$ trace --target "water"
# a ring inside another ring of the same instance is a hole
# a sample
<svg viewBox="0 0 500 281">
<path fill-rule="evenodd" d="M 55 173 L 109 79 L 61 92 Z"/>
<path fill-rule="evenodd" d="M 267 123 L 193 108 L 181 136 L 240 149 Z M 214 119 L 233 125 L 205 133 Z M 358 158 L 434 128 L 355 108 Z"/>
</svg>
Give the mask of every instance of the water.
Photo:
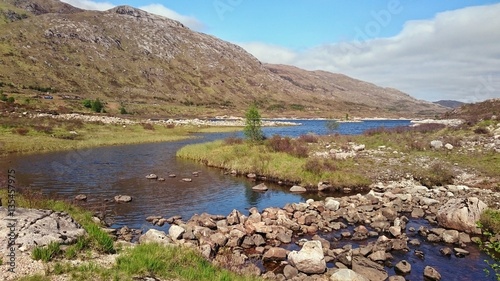
<svg viewBox="0 0 500 281">
<path fill-rule="evenodd" d="M 55 152 L 32 155 L 11 155 L 0 160 L 0 170 L 5 171 L 14 168 L 16 172 L 17 186 L 40 192 L 47 196 L 69 200 L 80 194 L 87 194 L 88 200 L 85 205 L 98 209 L 108 209 L 113 221 L 112 228 L 118 228 L 124 225 L 145 231 L 153 226 L 144 220 L 153 214 L 168 217 L 180 214 L 185 220 L 197 213 L 206 213 L 228 215 L 234 208 L 248 214 L 247 209 L 256 207 L 261 210 L 267 207 L 283 207 L 286 203 L 303 202 L 310 198 L 318 199 L 318 193 L 291 194 L 286 187 L 269 184 L 270 190 L 264 193 L 252 192 L 251 187 L 258 183 L 245 178 L 225 175 L 223 171 L 176 158 L 174 153 L 184 145 L 220 139 L 233 135 L 235 133 L 219 133 L 215 134 L 201 134 L 198 138 L 174 142 L 130 145 L 104 147 L 66 152 Z M 264 134 L 269 137 L 275 134 L 295 137 L 306 133 L 330 134 L 325 125 L 327 121 L 321 120 L 300 120 L 303 126 L 264 128 Z M 409 125 L 409 121 L 401 120 L 368 121 L 360 123 L 341 123 L 336 132 L 342 134 L 358 134 L 369 128 L 402 126 Z M 453 260 L 452 263 L 461 263 L 460 269 L 469 272 L 466 276 L 484 276 L 482 269 L 487 265 L 482 261 L 487 257 L 475 250 L 473 259 Z M 444 267 L 438 270 L 453 273 L 455 268 L 440 260 L 444 258 L 436 256 L 430 257 L 426 264 L 439 264 Z M 113 197 L 120 194 L 133 196 L 133 201 L 129 203 L 119 204 L 113 202 Z M 162 182 L 145 178 L 149 173 L 154 173 L 167 180 Z M 168 231 L 168 225 L 153 228 Z M 189 183 L 180 180 L 185 177 L 193 178 Z M 176 179 L 167 177 L 172 173 L 177 175 Z M 194 171 L 199 172 L 199 178 L 192 175 Z M 468 280 L 488 280 L 474 277 Z M 457 277 L 454 279 L 444 278 L 448 280 L 461 280 Z M 423 246 L 432 248 L 431 244 Z M 416 276 L 417 281 L 422 276 Z"/>
</svg>

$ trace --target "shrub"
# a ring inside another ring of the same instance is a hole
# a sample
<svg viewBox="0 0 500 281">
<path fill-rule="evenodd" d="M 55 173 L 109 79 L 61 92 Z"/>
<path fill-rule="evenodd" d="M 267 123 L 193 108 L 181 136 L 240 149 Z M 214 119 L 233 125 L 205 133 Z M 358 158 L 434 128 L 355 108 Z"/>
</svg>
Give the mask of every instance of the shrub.
<svg viewBox="0 0 500 281">
<path fill-rule="evenodd" d="M 6 102 L 7 102 L 8 98 L 5 94 L 1 93 L 0 96 L 0 100 Z"/>
<path fill-rule="evenodd" d="M 479 134 L 488 134 L 491 132 L 485 127 L 479 127 L 475 129 L 474 132 L 474 133 Z"/>
<path fill-rule="evenodd" d="M 30 131 L 29 130 L 28 128 L 20 127 L 22 128 L 17 128 L 13 130 L 13 133 L 16 133 L 23 136 L 28 135 L 26 134 Z"/>
<path fill-rule="evenodd" d="M 224 143 L 228 145 L 238 144 L 242 144 L 243 143 L 243 139 L 233 136 L 229 136 L 231 137 L 228 137 L 224 139 Z"/>
<path fill-rule="evenodd" d="M 332 172 L 338 169 L 333 159 L 324 159 L 316 157 L 308 158 L 304 166 L 305 170 L 315 174 L 320 174 L 324 172 Z"/>
<path fill-rule="evenodd" d="M 318 137 L 316 135 L 312 134 L 304 134 L 306 135 L 301 135 L 298 137 L 298 141 L 306 143 L 318 143 Z"/>
<path fill-rule="evenodd" d="M 266 141 L 266 145 L 272 150 L 276 152 L 283 152 L 300 158 L 304 158 L 308 156 L 308 147 L 302 142 L 294 141 L 289 137 L 282 137 L 278 135 L 274 135 L 274 136 Z"/>
<path fill-rule="evenodd" d="M 88 99 L 86 99 L 82 101 L 82 105 L 87 108 L 91 108 L 92 106 L 92 101 Z"/>
<path fill-rule="evenodd" d="M 104 106 L 99 99 L 95 99 L 97 100 L 93 101 L 91 107 L 92 111 L 96 112 L 97 113 L 102 112 L 104 108 Z"/>
<path fill-rule="evenodd" d="M 415 179 L 419 181 L 423 185 L 429 187 L 437 186 L 441 186 L 453 183 L 454 175 L 453 171 L 442 163 L 433 163 L 429 168 L 417 170 L 414 174 Z"/>
<path fill-rule="evenodd" d="M 126 107 L 121 106 L 123 107 L 120 107 L 120 114 L 128 114 L 128 113 L 125 108 Z"/>
<path fill-rule="evenodd" d="M 9 97 L 7 100 L 8 103 L 14 103 L 15 102 L 15 98 L 13 97 Z"/>
<path fill-rule="evenodd" d="M 149 130 L 154 131 L 155 129 L 153 124 L 149 123 L 143 123 L 141 124 L 142 126 L 145 130 Z"/>
</svg>

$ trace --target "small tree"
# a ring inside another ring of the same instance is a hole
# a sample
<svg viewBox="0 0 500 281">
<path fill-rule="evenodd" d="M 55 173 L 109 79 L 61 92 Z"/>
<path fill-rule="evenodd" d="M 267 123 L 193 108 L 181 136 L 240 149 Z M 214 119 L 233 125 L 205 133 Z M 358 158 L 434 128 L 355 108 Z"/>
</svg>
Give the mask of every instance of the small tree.
<svg viewBox="0 0 500 281">
<path fill-rule="evenodd" d="M 247 111 L 245 115 L 246 120 L 245 123 L 244 133 L 247 139 L 253 142 L 257 142 L 263 140 L 264 138 L 263 131 L 262 133 L 261 127 L 262 123 L 260 114 L 257 109 L 255 105 L 256 104 L 252 104 Z"/>
<path fill-rule="evenodd" d="M 92 111 L 93 111 L 98 113 L 102 111 L 104 107 L 102 103 L 101 103 L 99 99 L 95 99 L 97 100 L 93 101 L 91 107 Z"/>
</svg>

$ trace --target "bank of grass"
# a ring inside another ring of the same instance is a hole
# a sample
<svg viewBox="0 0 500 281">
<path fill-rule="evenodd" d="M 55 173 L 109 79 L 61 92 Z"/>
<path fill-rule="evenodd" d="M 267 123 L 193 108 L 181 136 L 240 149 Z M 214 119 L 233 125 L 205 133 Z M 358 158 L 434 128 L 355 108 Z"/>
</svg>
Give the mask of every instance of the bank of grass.
<svg viewBox="0 0 500 281">
<path fill-rule="evenodd" d="M 130 144 L 156 142 L 174 141 L 191 137 L 190 134 L 194 132 L 228 132 L 240 130 L 242 128 L 226 127 L 206 127 L 184 126 L 174 127 L 170 126 L 147 124 L 121 125 L 97 123 L 86 123 L 76 120 L 58 120 L 51 118 L 14 118 L 0 117 L 0 155 L 4 155 L 12 153 L 31 153 L 66 150 L 80 149 L 110 145 Z"/>
<path fill-rule="evenodd" d="M 177 152 L 177 156 L 181 158 L 193 160 L 212 167 L 216 167 L 231 170 L 235 170 L 240 174 L 254 173 L 275 180 L 282 180 L 287 182 L 298 183 L 305 186 L 313 186 L 317 185 L 319 181 L 328 181 L 338 187 L 361 187 L 370 184 L 369 180 L 362 175 L 353 170 L 354 162 L 350 160 L 338 161 L 333 169 L 324 170 L 313 168 L 317 165 L 323 165 L 323 163 L 316 163 L 306 157 L 299 157 L 286 152 L 276 152 L 264 144 L 254 144 L 245 142 L 228 144 L 224 141 L 216 141 L 212 142 L 185 146 Z M 345 173 L 344 170 L 350 170 L 352 173 Z"/>
<path fill-rule="evenodd" d="M 165 246 L 157 244 L 142 244 L 120 250 L 115 249 L 113 240 L 92 218 L 92 213 L 78 206 L 62 201 L 44 198 L 40 195 L 19 193 L 15 196 L 17 208 L 47 209 L 60 212 L 66 212 L 87 231 L 87 235 L 78 239 L 75 244 L 64 247 L 58 243 L 52 243 L 45 247 L 36 247 L 32 252 L 32 259 L 48 262 L 45 275 L 38 274 L 23 277 L 18 280 L 33 281 L 40 281 L 51 280 L 53 276 L 64 275 L 69 276 L 71 280 L 135 280 L 139 277 L 152 276 L 159 278 L 181 280 L 226 280 L 247 281 L 262 280 L 257 277 L 240 275 L 235 273 L 215 266 L 205 259 L 195 250 L 176 246 Z M 84 262 L 78 265 L 67 261 L 79 257 L 86 260 L 85 251 L 96 251 L 103 254 L 119 253 L 115 264 L 111 267 L 107 267 L 91 262 Z M 6 189 L 0 189 L 0 198 L 8 198 Z"/>
</svg>

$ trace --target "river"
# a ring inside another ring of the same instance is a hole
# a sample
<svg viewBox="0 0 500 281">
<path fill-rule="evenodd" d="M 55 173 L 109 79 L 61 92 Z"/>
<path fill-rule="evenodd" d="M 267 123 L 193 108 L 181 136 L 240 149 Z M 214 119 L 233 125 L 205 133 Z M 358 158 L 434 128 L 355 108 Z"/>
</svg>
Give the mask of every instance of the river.
<svg viewBox="0 0 500 281">
<path fill-rule="evenodd" d="M 24 187 L 30 191 L 39 192 L 46 196 L 67 200 L 71 200 L 78 194 L 88 195 L 88 200 L 84 204 L 98 210 L 108 210 L 108 214 L 112 219 L 112 228 L 127 227 L 145 230 L 152 228 L 167 230 L 168 224 L 162 227 L 154 226 L 144 220 L 153 214 L 168 217 L 180 214 L 186 220 L 196 213 L 204 213 L 227 215 L 235 208 L 247 215 L 249 208 L 256 207 L 261 210 L 267 207 L 283 207 L 286 203 L 303 202 L 309 198 L 318 199 L 318 193 L 294 194 L 288 192 L 288 188 L 269 184 L 270 190 L 264 193 L 253 192 L 251 188 L 256 183 L 244 178 L 224 174 L 221 170 L 206 167 L 192 162 L 175 158 L 176 151 L 185 145 L 215 140 L 235 135 L 241 137 L 240 133 L 229 133 L 201 134 L 195 138 L 174 142 L 113 146 L 71 151 L 45 153 L 33 155 L 12 155 L 2 158 L 0 162 L 0 170 L 15 169 L 19 187 Z M 428 257 L 452 277 L 457 269 L 453 264 L 465 262 L 467 266 L 460 269 L 461 280 L 494 280 L 493 276 L 485 277 L 482 270 L 489 267 L 483 260 L 489 258 L 474 247 L 470 247 L 476 258 L 465 261 L 452 257 L 451 264 L 449 258 Z M 293 120 L 302 123 L 302 126 L 263 128 L 264 134 L 270 136 L 277 134 L 293 137 L 308 133 L 329 134 L 325 120 Z M 411 123 L 406 120 L 379 120 L 354 123 L 341 123 L 336 132 L 342 134 L 359 134 L 368 128 L 406 126 Z M 133 196 L 132 202 L 123 204 L 114 203 L 113 197 L 120 194 Z M 167 179 L 163 182 L 145 178 L 150 172 Z M 424 247 L 438 251 L 437 245 L 423 244 Z M 183 177 L 193 178 L 193 182 L 182 182 Z M 176 178 L 168 178 L 168 174 L 176 174 Z M 192 172 L 200 172 L 198 177 L 193 176 Z M 416 275 L 409 278 L 420 279 Z"/>
</svg>

